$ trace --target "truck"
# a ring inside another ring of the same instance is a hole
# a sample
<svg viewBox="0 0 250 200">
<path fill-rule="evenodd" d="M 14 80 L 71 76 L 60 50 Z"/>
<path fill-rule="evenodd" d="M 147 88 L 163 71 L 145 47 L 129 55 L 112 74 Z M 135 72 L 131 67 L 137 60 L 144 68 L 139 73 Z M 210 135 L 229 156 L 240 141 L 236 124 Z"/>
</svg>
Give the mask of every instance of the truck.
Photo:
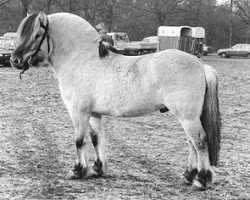
<svg viewBox="0 0 250 200">
<path fill-rule="evenodd" d="M 16 47 L 16 41 L 9 37 L 0 36 L 0 67 L 7 67 L 11 66 L 10 63 L 10 58 L 12 53 Z"/>
<path fill-rule="evenodd" d="M 109 32 L 111 33 L 107 33 L 113 40 L 114 42 L 114 46 L 118 51 L 119 52 L 124 55 L 141 55 L 155 52 L 157 51 L 158 41 L 159 40 L 153 41 L 146 40 L 138 41 L 130 41 L 127 33 L 125 32 Z"/>
</svg>

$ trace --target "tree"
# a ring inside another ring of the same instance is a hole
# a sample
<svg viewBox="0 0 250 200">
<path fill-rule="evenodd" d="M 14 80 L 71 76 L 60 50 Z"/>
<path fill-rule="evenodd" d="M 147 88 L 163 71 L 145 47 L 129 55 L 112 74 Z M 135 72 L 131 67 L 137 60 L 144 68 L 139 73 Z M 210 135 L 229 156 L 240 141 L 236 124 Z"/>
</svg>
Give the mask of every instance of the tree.
<svg viewBox="0 0 250 200">
<path fill-rule="evenodd" d="M 37 1 L 33 1 L 29 6 L 29 13 L 36 13 L 40 11 L 42 11 L 47 14 L 50 14 L 51 12 L 52 5 L 53 6 L 58 5 L 59 8 L 61 6 L 59 6 L 57 1 L 47 0 L 35 0 Z"/>
<path fill-rule="evenodd" d="M 58 12 L 70 12 L 84 18 L 94 26 L 101 23 L 105 24 L 107 31 L 122 31 L 127 32 L 132 40 L 140 40 L 147 36 L 156 35 L 159 25 L 172 25 L 179 26 L 183 25 L 198 26 L 204 27 L 206 31 L 206 37 L 208 45 L 212 45 L 215 49 L 228 46 L 229 36 L 229 27 L 230 9 L 229 4 L 217 5 L 215 0 L 125 0 L 38 0 L 0 0 L 0 34 L 11 31 L 15 31 L 24 16 L 25 18 L 28 10 L 32 14 L 41 10 L 48 14 Z M 250 22 L 249 0 L 233 0 L 232 31 L 232 43 L 250 42 Z"/>
<path fill-rule="evenodd" d="M 17 28 L 22 18 L 22 5 L 20 1 L 14 0 L 7 0 L 9 1 L 4 1 L 1 3 L 0 4 L 0 25 L 1 29 L 0 30 L 0 34 L 4 34 L 5 32 L 9 32 L 16 31 Z"/>
<path fill-rule="evenodd" d="M 138 9 L 136 10 L 141 10 L 147 12 L 148 12 L 156 16 L 158 24 L 158 26 L 160 26 L 166 24 L 172 24 L 171 18 L 172 19 L 173 19 L 172 16 L 175 15 L 185 12 L 187 11 L 184 8 L 183 10 L 182 4 L 186 1 L 184 0 L 134 0 L 132 5 L 130 5 L 128 6 Z"/>
<path fill-rule="evenodd" d="M 30 4 L 32 0 L 21 0 L 21 2 L 23 7 L 22 14 L 22 18 L 25 18 L 27 16 L 29 5 Z"/>
<path fill-rule="evenodd" d="M 244 29 L 246 36 L 245 34 L 245 39 L 246 43 L 250 43 L 250 4 L 249 0 L 236 0 L 238 1 L 233 1 L 234 4 L 236 9 L 235 12 L 236 15 L 240 18 L 241 22 L 245 25 L 245 29 Z"/>
</svg>

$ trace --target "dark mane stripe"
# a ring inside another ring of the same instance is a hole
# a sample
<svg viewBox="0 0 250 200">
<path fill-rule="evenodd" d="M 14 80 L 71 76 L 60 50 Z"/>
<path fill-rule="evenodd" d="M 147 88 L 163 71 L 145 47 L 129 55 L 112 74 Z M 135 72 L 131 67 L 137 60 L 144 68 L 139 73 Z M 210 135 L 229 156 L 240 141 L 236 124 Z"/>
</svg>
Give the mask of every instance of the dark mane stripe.
<svg viewBox="0 0 250 200">
<path fill-rule="evenodd" d="M 104 41 L 101 41 L 99 44 L 99 54 L 100 58 L 103 58 L 109 55 L 109 51 L 114 52 L 112 53 L 120 54 L 118 50 L 109 43 Z"/>
<path fill-rule="evenodd" d="M 30 15 L 24 22 L 22 27 L 20 31 L 20 38 L 26 37 L 24 38 L 30 38 L 30 35 L 31 37 L 33 31 L 34 23 L 35 20 L 38 15 L 39 14 L 32 14 L 34 15 Z"/>
</svg>

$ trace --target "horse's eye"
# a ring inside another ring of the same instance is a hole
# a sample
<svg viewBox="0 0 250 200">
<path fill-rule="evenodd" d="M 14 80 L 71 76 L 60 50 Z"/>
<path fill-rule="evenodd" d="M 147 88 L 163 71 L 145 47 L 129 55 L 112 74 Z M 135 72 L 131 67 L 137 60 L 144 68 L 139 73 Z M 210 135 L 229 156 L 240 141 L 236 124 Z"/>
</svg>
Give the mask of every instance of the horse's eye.
<svg viewBox="0 0 250 200">
<path fill-rule="evenodd" d="M 36 35 L 35 38 L 36 39 L 40 37 L 40 35 Z"/>
</svg>

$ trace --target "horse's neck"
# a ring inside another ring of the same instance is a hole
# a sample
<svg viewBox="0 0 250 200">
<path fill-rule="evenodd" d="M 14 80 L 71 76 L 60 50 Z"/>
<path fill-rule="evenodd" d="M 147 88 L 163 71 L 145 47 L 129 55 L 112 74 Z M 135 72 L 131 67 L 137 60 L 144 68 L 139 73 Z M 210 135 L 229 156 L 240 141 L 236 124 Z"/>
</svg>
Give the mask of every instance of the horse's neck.
<svg viewBox="0 0 250 200">
<path fill-rule="evenodd" d="M 49 19 L 50 24 L 49 33 L 50 38 L 53 44 L 53 49 L 51 54 L 49 60 L 54 69 L 57 74 L 61 71 L 66 69 L 61 69 L 66 66 L 69 70 L 76 65 L 79 60 L 87 59 L 89 57 L 94 57 L 92 56 L 98 57 L 98 43 L 100 40 L 99 34 L 95 31 L 93 27 L 82 19 L 77 18 L 75 19 L 65 18 L 65 16 L 54 16 L 52 15 Z"/>
</svg>

